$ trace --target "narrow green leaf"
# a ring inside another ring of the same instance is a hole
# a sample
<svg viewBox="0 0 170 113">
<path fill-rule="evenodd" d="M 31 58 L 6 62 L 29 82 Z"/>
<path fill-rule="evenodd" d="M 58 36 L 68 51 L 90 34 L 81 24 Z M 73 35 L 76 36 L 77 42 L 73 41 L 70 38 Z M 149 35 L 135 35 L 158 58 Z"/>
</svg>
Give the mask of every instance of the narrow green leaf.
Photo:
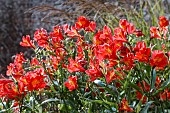
<svg viewBox="0 0 170 113">
<path fill-rule="evenodd" d="M 100 80 L 95 80 L 94 83 L 100 86 L 104 87 L 106 85 Z"/>
<path fill-rule="evenodd" d="M 151 92 L 153 90 L 155 85 L 156 79 L 156 70 L 154 68 L 152 71 L 151 84 L 150 88 L 151 86 Z"/>
<path fill-rule="evenodd" d="M 142 102 L 144 97 L 144 94 L 142 98 L 137 105 L 136 109 L 136 113 L 140 113 L 141 109 Z"/>
<path fill-rule="evenodd" d="M 89 106 L 88 113 L 92 113 L 92 104 L 90 102 Z"/>
<path fill-rule="evenodd" d="M 157 95 L 157 94 L 165 89 L 170 86 L 170 78 L 165 82 L 164 82 L 162 86 L 157 90 L 153 93 L 153 96 Z"/>
<path fill-rule="evenodd" d="M 142 113 L 149 113 L 147 111 L 148 109 L 154 101 L 149 101 L 146 105 L 141 112 Z"/>
<path fill-rule="evenodd" d="M 142 90 L 135 84 L 131 83 L 129 83 L 130 86 L 138 91 L 142 94 L 143 94 Z"/>
<path fill-rule="evenodd" d="M 49 102 L 61 101 L 59 99 L 51 98 L 49 99 L 48 99 L 42 102 L 40 105 L 42 105 Z"/>
<path fill-rule="evenodd" d="M 103 101 L 101 100 L 92 100 L 92 102 L 100 104 L 103 104 Z"/>
<path fill-rule="evenodd" d="M 105 103 L 115 108 L 115 109 L 118 108 L 118 105 L 115 103 L 104 100 L 103 100 Z"/>
</svg>

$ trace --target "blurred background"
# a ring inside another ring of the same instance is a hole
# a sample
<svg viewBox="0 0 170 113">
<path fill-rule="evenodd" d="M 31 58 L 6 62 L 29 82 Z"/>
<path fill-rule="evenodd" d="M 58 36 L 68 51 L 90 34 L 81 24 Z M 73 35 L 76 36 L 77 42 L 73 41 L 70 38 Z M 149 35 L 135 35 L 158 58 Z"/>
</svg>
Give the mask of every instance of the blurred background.
<svg viewBox="0 0 170 113">
<path fill-rule="evenodd" d="M 33 39 L 33 34 L 36 29 L 40 28 L 44 28 L 48 31 L 52 30 L 53 26 L 57 25 L 61 25 L 65 23 L 73 24 L 77 17 L 81 15 L 86 16 L 88 19 L 95 20 L 99 29 L 101 29 L 103 25 L 107 25 L 113 28 L 118 25 L 118 19 L 125 18 L 134 23 L 137 27 L 141 27 L 140 21 L 145 20 L 144 24 L 147 24 L 148 26 L 152 26 L 153 21 L 157 21 L 159 16 L 163 15 L 170 19 L 170 0 L 0 0 L 0 73 L 5 74 L 7 65 L 12 61 L 14 55 L 20 52 L 24 53 L 26 57 L 30 57 L 32 52 L 28 49 L 23 48 L 18 44 L 22 40 L 22 36 L 29 34 Z"/>
</svg>

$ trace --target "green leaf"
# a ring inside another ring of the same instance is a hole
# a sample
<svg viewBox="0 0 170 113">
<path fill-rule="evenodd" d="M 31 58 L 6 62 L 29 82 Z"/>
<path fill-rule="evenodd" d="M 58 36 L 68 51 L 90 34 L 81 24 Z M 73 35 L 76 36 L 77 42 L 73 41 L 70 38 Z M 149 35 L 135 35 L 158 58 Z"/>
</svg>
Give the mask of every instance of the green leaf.
<svg viewBox="0 0 170 113">
<path fill-rule="evenodd" d="M 55 98 L 52 98 L 48 99 L 42 102 L 40 105 L 42 105 L 46 103 L 51 102 L 60 101 L 60 100 Z"/>
<path fill-rule="evenodd" d="M 101 100 L 92 100 L 92 102 L 100 104 L 103 104 L 103 101 Z"/>
<path fill-rule="evenodd" d="M 136 113 L 140 113 L 141 109 L 142 102 L 144 97 L 144 94 L 142 98 L 137 105 L 136 109 Z"/>
<path fill-rule="evenodd" d="M 150 88 L 151 86 L 151 92 L 153 90 L 155 85 L 156 79 L 156 70 L 154 68 L 152 71 L 151 84 Z"/>
<path fill-rule="evenodd" d="M 115 103 L 104 100 L 103 100 L 105 103 L 115 108 L 115 109 L 118 108 L 118 105 Z"/>
<path fill-rule="evenodd" d="M 165 82 L 164 82 L 162 86 L 157 90 L 153 93 L 153 96 L 157 95 L 157 94 L 165 89 L 170 86 L 170 78 Z"/>
<path fill-rule="evenodd" d="M 142 94 L 143 94 L 142 90 L 135 84 L 131 83 L 129 83 L 130 86 L 138 91 Z"/>
<path fill-rule="evenodd" d="M 141 112 L 142 113 L 149 113 L 147 111 L 150 106 L 154 101 L 149 101 L 146 105 Z"/>
<path fill-rule="evenodd" d="M 106 85 L 100 80 L 95 80 L 94 83 L 100 86 L 104 87 Z"/>
<path fill-rule="evenodd" d="M 151 66 L 150 65 L 146 65 L 145 69 L 146 69 L 147 74 L 149 77 L 151 70 Z"/>
<path fill-rule="evenodd" d="M 72 109 L 70 105 L 62 104 L 58 104 L 58 108 L 62 111 L 66 111 L 65 112 Z"/>
</svg>

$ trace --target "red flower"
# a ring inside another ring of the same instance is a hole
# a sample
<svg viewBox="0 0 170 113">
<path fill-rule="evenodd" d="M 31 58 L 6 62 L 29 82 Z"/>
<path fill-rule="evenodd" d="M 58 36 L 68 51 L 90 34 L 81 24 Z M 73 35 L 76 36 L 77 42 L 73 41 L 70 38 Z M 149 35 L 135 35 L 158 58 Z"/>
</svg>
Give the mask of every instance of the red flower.
<svg viewBox="0 0 170 113">
<path fill-rule="evenodd" d="M 56 55 L 56 56 L 59 61 L 63 59 L 64 59 L 65 55 L 66 55 L 66 51 L 63 49 L 65 48 L 59 47 L 58 48 L 57 47 L 55 51 Z"/>
<path fill-rule="evenodd" d="M 24 55 L 21 51 L 20 54 L 16 54 L 14 61 L 16 63 L 23 63 L 27 61 L 24 59 Z"/>
<path fill-rule="evenodd" d="M 121 19 L 119 22 L 119 27 L 123 29 L 125 32 L 127 29 L 127 27 L 129 23 L 128 23 L 126 19 Z"/>
<path fill-rule="evenodd" d="M 127 100 L 124 98 L 123 98 L 120 105 L 119 106 L 119 112 L 123 111 L 126 112 L 124 111 L 129 112 L 133 112 L 133 109 L 129 107 Z"/>
<path fill-rule="evenodd" d="M 38 45 L 41 47 L 47 47 L 48 45 L 48 40 L 49 38 L 46 30 L 42 28 L 40 29 L 38 29 L 34 34 L 34 40 L 37 41 Z"/>
<path fill-rule="evenodd" d="M 10 63 L 7 67 L 6 75 L 8 76 L 12 76 L 16 79 L 18 80 L 22 75 L 23 77 L 24 72 L 25 72 L 23 68 L 22 67 L 22 63 Z"/>
<path fill-rule="evenodd" d="M 95 35 L 93 39 L 93 45 L 97 46 L 98 45 L 104 44 L 104 43 L 100 36 L 103 32 L 102 31 L 98 31 Z"/>
<path fill-rule="evenodd" d="M 30 36 L 28 35 L 22 37 L 22 42 L 20 42 L 20 45 L 24 47 L 29 47 L 35 49 L 35 46 L 32 40 L 30 40 Z"/>
<path fill-rule="evenodd" d="M 68 79 L 68 81 L 63 84 L 70 90 L 68 91 L 72 91 L 78 88 L 77 81 L 77 76 L 69 76 Z"/>
<path fill-rule="evenodd" d="M 94 32 L 96 28 L 96 23 L 93 21 L 91 21 L 88 27 L 87 26 L 85 30 L 87 31 Z"/>
<path fill-rule="evenodd" d="M 9 84 L 6 85 L 6 89 L 7 95 L 6 94 L 7 98 L 11 99 L 18 100 L 22 98 L 23 98 L 24 95 L 26 95 L 25 88 L 23 83 L 19 81 L 17 86 L 14 82 L 13 82 Z"/>
<path fill-rule="evenodd" d="M 146 62 L 147 63 L 149 59 L 151 51 L 150 48 L 146 48 L 146 46 L 145 42 L 137 42 L 137 43 L 134 49 L 136 51 L 135 55 L 135 59 L 136 59 L 141 62 Z"/>
<path fill-rule="evenodd" d="M 121 46 L 119 49 L 120 53 L 120 56 L 124 57 L 125 56 L 131 51 L 125 46 Z"/>
<path fill-rule="evenodd" d="M 64 34 L 66 34 L 70 29 L 69 30 L 69 25 L 68 24 L 64 24 L 63 26 L 62 24 L 63 31 L 64 29 Z"/>
<path fill-rule="evenodd" d="M 132 34 L 135 33 L 135 29 L 136 30 L 133 24 L 131 23 L 129 23 L 127 27 L 127 32 L 128 34 Z"/>
<path fill-rule="evenodd" d="M 23 97 L 26 93 L 24 90 L 24 85 L 19 81 L 17 86 L 12 80 L 8 79 L 1 79 L 0 82 L 0 97 L 5 97 L 9 99 L 18 100 L 22 98 L 23 98 Z"/>
<path fill-rule="evenodd" d="M 84 72 L 85 70 L 78 61 L 76 61 L 71 58 L 69 58 L 68 60 L 69 62 L 69 66 L 68 64 L 67 68 L 70 73 L 75 72 L 79 72 L 77 71 L 81 72 Z"/>
<path fill-rule="evenodd" d="M 132 53 L 128 53 L 122 60 L 121 58 L 121 62 L 125 64 L 125 69 L 129 70 L 129 69 L 133 68 L 134 64 L 133 61 L 134 63 L 134 54 Z"/>
<path fill-rule="evenodd" d="M 67 35 L 72 38 L 77 37 L 81 37 L 81 36 L 78 32 L 76 28 L 73 26 L 72 25 L 71 30 L 67 29 L 66 32 Z"/>
<path fill-rule="evenodd" d="M 98 48 L 98 56 L 97 54 L 98 59 L 102 60 L 106 58 L 109 58 L 114 55 L 115 57 L 116 55 L 116 53 L 114 49 L 114 45 L 113 44 L 109 44 L 105 43 L 103 45 L 99 45 Z"/>
<path fill-rule="evenodd" d="M 114 80 L 121 79 L 119 75 L 116 75 L 114 70 L 109 70 L 107 73 L 106 77 L 105 75 L 106 81 L 108 84 Z"/>
<path fill-rule="evenodd" d="M 50 55 L 50 63 L 52 67 L 56 70 L 58 69 L 59 61 L 56 56 L 54 56 Z"/>
<path fill-rule="evenodd" d="M 90 81 L 93 81 L 97 79 L 97 78 L 101 78 L 102 77 L 102 73 L 99 67 L 99 64 L 97 60 L 95 64 L 94 62 L 95 61 L 91 59 L 90 62 L 90 68 L 89 69 L 85 71 L 88 76 L 90 76 Z"/>
<path fill-rule="evenodd" d="M 30 66 L 41 66 L 41 65 L 37 58 L 35 58 L 35 57 L 31 59 Z"/>
<path fill-rule="evenodd" d="M 132 49 L 137 52 L 142 48 L 146 48 L 146 43 L 144 41 L 141 41 L 137 42 L 134 48 Z"/>
<path fill-rule="evenodd" d="M 113 43 L 112 35 L 112 31 L 111 30 L 108 26 L 104 26 L 103 29 L 103 31 L 101 31 L 99 30 L 95 35 L 93 39 L 94 46 L 95 45 L 101 45 L 105 43 L 109 44 Z"/>
<path fill-rule="evenodd" d="M 156 81 L 155 86 L 158 87 L 159 87 L 159 86 L 161 82 L 161 80 L 159 76 L 156 76 Z"/>
<path fill-rule="evenodd" d="M 168 89 L 165 89 L 163 93 L 162 91 L 159 95 L 160 95 L 160 100 L 164 101 L 169 100 L 170 100 L 170 93 Z"/>
<path fill-rule="evenodd" d="M 151 27 L 150 29 L 150 33 L 151 37 L 150 35 L 151 38 L 156 38 L 161 39 L 161 36 L 159 30 L 155 27 Z"/>
<path fill-rule="evenodd" d="M 41 40 L 48 40 L 48 35 L 46 30 L 42 28 L 40 29 L 38 29 L 34 34 L 34 40 L 38 41 Z"/>
<path fill-rule="evenodd" d="M 82 53 L 84 53 L 83 49 L 79 44 L 77 47 L 77 53 L 78 53 L 75 59 L 76 61 L 80 61 L 78 62 L 83 66 L 88 62 L 85 60 L 84 59 L 84 54 Z"/>
<path fill-rule="evenodd" d="M 77 19 L 79 20 L 75 23 L 75 28 L 78 30 L 83 29 L 88 32 L 94 32 L 96 28 L 96 23 L 93 21 L 90 22 L 90 21 L 83 16 L 81 16 Z"/>
<path fill-rule="evenodd" d="M 24 58 L 23 53 L 19 53 L 21 54 L 18 54 L 15 56 L 14 63 L 10 63 L 7 67 L 6 75 L 8 76 L 12 76 L 16 79 L 18 80 L 24 73 L 26 71 L 24 71 L 22 63 L 26 62 L 26 60 Z"/>
<path fill-rule="evenodd" d="M 159 50 L 155 50 L 152 52 L 152 56 L 150 60 L 150 64 L 151 66 L 155 66 L 159 68 L 164 68 L 168 63 L 168 59 L 163 52 L 164 51 Z"/>
<path fill-rule="evenodd" d="M 84 16 L 80 16 L 78 19 L 78 23 L 77 21 L 75 25 L 76 29 L 80 30 L 79 29 L 85 28 L 84 29 L 89 26 L 90 22 L 90 21 L 85 18 Z"/>
<path fill-rule="evenodd" d="M 56 26 L 53 28 L 53 32 L 50 33 L 50 37 L 52 38 L 51 44 L 52 44 L 50 49 L 55 49 L 61 47 L 62 47 L 62 43 L 61 42 L 64 38 L 62 34 L 62 30 L 60 26 Z"/>
<path fill-rule="evenodd" d="M 135 30 L 134 35 L 135 33 L 136 37 L 144 36 L 144 35 L 141 30 Z"/>
<path fill-rule="evenodd" d="M 27 85 L 27 89 L 30 91 L 37 90 L 44 88 L 45 88 L 46 84 L 45 80 L 44 82 L 45 76 L 44 77 L 45 73 L 44 73 L 43 69 L 39 68 L 41 69 L 37 69 L 33 71 L 27 72 L 25 76 L 21 77 L 20 80 L 26 87 Z"/>
<path fill-rule="evenodd" d="M 147 100 L 147 97 L 143 95 L 138 91 L 136 91 L 136 97 L 138 100 L 142 100 L 143 105 Z"/>
<path fill-rule="evenodd" d="M 62 33 L 62 31 L 60 30 L 62 30 L 60 26 L 56 26 L 53 28 L 53 32 L 50 33 L 50 37 L 52 37 L 52 40 L 55 42 L 59 42 L 64 39 Z"/>
<path fill-rule="evenodd" d="M 141 49 L 137 52 L 135 54 L 135 58 L 133 59 L 136 59 L 140 62 L 146 62 L 147 63 L 150 57 L 151 52 L 150 48 L 144 48 L 142 49 Z"/>
<path fill-rule="evenodd" d="M 169 21 L 163 16 L 160 16 L 159 19 L 159 24 L 161 28 L 165 27 L 169 25 Z"/>
<path fill-rule="evenodd" d="M 112 40 L 111 37 L 112 37 L 112 33 L 111 29 L 107 26 L 105 26 L 104 25 L 103 30 L 104 39 Z M 105 41 L 105 43 L 106 43 L 106 42 Z"/>
<path fill-rule="evenodd" d="M 135 32 L 135 28 L 133 24 L 132 23 L 128 23 L 127 20 L 123 19 L 119 21 L 119 27 L 123 29 L 123 31 L 127 32 L 129 34 L 133 34 Z"/>
<path fill-rule="evenodd" d="M 114 29 L 114 36 L 112 37 L 113 39 L 114 40 L 123 42 L 127 42 L 126 35 L 126 33 L 122 28 L 118 27 Z"/>
</svg>

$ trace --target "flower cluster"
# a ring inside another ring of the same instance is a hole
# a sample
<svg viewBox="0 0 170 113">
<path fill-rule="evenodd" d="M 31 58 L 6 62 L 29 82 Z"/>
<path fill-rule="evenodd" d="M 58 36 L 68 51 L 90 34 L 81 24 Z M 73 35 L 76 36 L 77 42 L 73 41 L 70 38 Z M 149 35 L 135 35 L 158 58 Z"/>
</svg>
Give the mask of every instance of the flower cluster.
<svg viewBox="0 0 170 113">
<path fill-rule="evenodd" d="M 5 99 L 10 99 L 21 103 L 28 94 L 35 91 L 40 92 L 43 88 L 47 87 L 44 92 L 55 92 L 57 96 L 55 97 L 61 100 L 68 101 L 67 104 L 72 107 L 69 109 L 78 109 L 74 100 L 74 98 L 78 98 L 77 103 L 81 111 L 85 107 L 90 110 L 94 103 L 101 107 L 101 109 L 117 112 L 132 112 L 144 109 L 147 110 L 149 107 L 147 103 L 153 103 L 151 109 L 155 108 L 153 106 L 159 106 L 160 102 L 168 102 L 170 99 L 169 79 L 170 59 L 170 54 L 169 39 L 166 37 L 169 36 L 168 28 L 169 22 L 165 17 L 161 16 L 159 19 L 159 27 L 150 27 L 150 36 L 146 36 L 141 30 L 136 29 L 133 24 L 124 19 L 120 20 L 118 27 L 112 29 L 105 25 L 102 30 L 96 30 L 96 23 L 87 19 L 81 15 L 73 27 L 66 24 L 62 26 L 54 26 L 53 31 L 48 34 L 45 29 L 39 29 L 35 32 L 33 40 L 31 40 L 29 35 L 23 37 L 20 46 L 31 48 L 35 51 L 35 55 L 29 60 L 24 59 L 23 53 L 18 54 L 15 56 L 14 63 L 10 63 L 7 70 L 6 75 L 9 76 L 9 80 L 5 78 L 0 80 L 0 96 L 5 102 Z M 75 105 L 69 104 L 70 100 L 74 101 Z M 163 105 L 166 110 L 169 106 L 167 103 L 167 106 Z M 155 44 L 156 41 L 159 44 Z M 85 103 L 89 103 L 89 106 Z M 62 111 L 64 109 L 58 109 Z"/>
</svg>

